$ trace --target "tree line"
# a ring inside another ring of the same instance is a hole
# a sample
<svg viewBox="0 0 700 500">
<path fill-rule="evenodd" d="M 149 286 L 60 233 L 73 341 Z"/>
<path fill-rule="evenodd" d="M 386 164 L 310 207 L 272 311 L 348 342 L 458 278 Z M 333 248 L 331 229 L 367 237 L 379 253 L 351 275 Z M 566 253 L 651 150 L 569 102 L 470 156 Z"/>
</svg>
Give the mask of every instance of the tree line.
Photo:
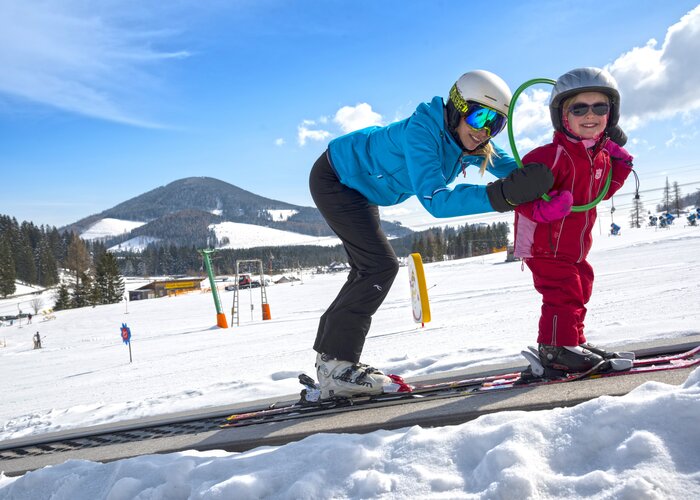
<svg viewBox="0 0 700 500">
<path fill-rule="evenodd" d="M 481 255 L 504 249 L 508 243 L 509 227 L 506 222 L 492 224 L 466 225 L 455 228 L 434 228 L 389 240 L 398 257 L 405 257 L 414 252 L 420 253 L 426 263 Z M 275 247 L 268 246 L 245 249 L 221 249 L 213 255 L 212 264 L 214 273 L 218 275 L 231 275 L 236 273 L 236 261 L 258 259 L 263 260 L 265 272 L 271 274 L 302 268 L 326 267 L 335 262 L 346 262 L 347 256 L 341 245 L 330 247 L 304 245 Z M 141 252 L 116 252 L 120 271 L 124 276 L 202 275 L 204 270 L 201 256 L 195 246 L 179 247 L 173 244 L 165 245 L 151 244 Z"/>
<path fill-rule="evenodd" d="M 59 232 L 55 227 L 37 226 L 30 222 L 19 223 L 15 218 L 0 214 L 0 296 L 5 297 L 16 292 L 16 282 L 50 288 L 60 284 L 59 269 L 65 269 L 69 278 L 59 288 L 56 309 L 61 309 L 119 302 L 122 298 L 124 286 L 115 256 L 106 250 L 105 246 L 98 242 L 92 243 L 81 239 L 73 232 Z"/>
<path fill-rule="evenodd" d="M 669 183 L 668 177 L 663 190 L 662 201 L 656 207 L 659 212 L 675 213 L 676 217 L 680 217 L 680 211 L 686 207 L 692 205 L 700 206 L 700 192 L 690 194 L 683 196 L 678 182 Z"/>
<path fill-rule="evenodd" d="M 655 206 L 656 212 L 674 213 L 677 218 L 680 217 L 680 212 L 689 206 L 694 205 L 700 208 L 700 191 L 686 195 L 682 195 L 679 183 L 675 181 L 671 183 L 667 177 L 662 193 L 662 198 L 660 203 Z M 648 215 L 645 211 L 641 196 L 633 199 L 632 204 L 632 208 L 629 215 L 629 224 L 631 228 L 640 228 L 647 223 Z"/>
<path fill-rule="evenodd" d="M 97 241 L 85 241 L 72 231 L 59 232 L 55 227 L 37 226 L 30 222 L 19 222 L 14 218 L 0 214 L 0 297 L 15 294 L 17 281 L 47 288 L 56 287 L 58 291 L 54 310 L 120 302 L 124 292 L 123 276 L 151 276 L 178 275 L 201 276 L 205 273 L 201 255 L 195 245 L 151 244 L 141 252 L 108 252 L 104 243 Z M 482 224 L 443 228 L 433 228 L 389 240 L 399 258 L 415 252 L 421 253 L 425 263 L 481 255 L 505 248 L 508 243 L 509 228 L 507 223 L 497 223 L 490 225 Z M 306 245 L 302 246 L 262 247 L 247 249 L 223 249 L 215 253 L 212 264 L 216 275 L 235 274 L 237 260 L 263 259 L 266 274 L 302 268 L 326 267 L 335 262 L 347 262 L 347 256 L 341 245 L 330 247 Z M 64 270 L 64 279 L 61 284 L 59 270 Z"/>
</svg>

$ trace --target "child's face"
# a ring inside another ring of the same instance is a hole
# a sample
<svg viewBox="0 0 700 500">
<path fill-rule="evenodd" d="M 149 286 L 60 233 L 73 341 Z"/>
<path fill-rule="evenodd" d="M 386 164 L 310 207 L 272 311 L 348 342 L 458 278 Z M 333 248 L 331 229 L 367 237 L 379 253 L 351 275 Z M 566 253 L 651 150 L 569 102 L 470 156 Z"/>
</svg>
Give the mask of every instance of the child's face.
<svg viewBox="0 0 700 500">
<path fill-rule="evenodd" d="M 598 137 L 604 132 L 608 121 L 609 111 L 602 116 L 595 113 L 591 106 L 597 104 L 609 104 L 609 99 L 605 94 L 598 92 L 584 92 L 575 96 L 572 102 L 566 111 L 570 130 L 576 135 L 584 139 L 593 139 Z M 589 106 L 582 116 L 577 116 L 571 111 L 576 105 L 580 109 L 585 105 Z"/>
</svg>

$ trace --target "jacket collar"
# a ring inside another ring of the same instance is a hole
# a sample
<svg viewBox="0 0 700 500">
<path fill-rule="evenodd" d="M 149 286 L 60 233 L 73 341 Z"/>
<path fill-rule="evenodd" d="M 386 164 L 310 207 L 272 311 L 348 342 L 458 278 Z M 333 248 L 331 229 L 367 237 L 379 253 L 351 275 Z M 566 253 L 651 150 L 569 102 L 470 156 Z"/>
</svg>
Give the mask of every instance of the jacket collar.
<svg viewBox="0 0 700 500">
<path fill-rule="evenodd" d="M 609 138 L 604 138 L 597 143 L 596 146 L 589 151 L 582 141 L 575 140 L 570 138 L 564 133 L 559 131 L 555 131 L 554 136 L 553 143 L 564 147 L 569 152 L 582 158 L 590 159 L 595 157 L 602 151 L 604 146 L 608 139 Z"/>
</svg>

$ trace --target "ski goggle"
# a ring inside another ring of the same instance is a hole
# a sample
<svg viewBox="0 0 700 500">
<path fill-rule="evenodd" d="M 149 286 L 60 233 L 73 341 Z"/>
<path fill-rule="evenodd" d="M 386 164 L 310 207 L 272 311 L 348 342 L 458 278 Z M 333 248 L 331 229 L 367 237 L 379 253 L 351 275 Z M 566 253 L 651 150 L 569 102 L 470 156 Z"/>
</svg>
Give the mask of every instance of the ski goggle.
<svg viewBox="0 0 700 500">
<path fill-rule="evenodd" d="M 474 102 L 468 101 L 468 108 L 464 118 L 467 125 L 476 130 L 486 130 L 490 137 L 494 137 L 503 130 L 507 122 L 507 117 L 497 111 Z"/>
<path fill-rule="evenodd" d="M 603 116 L 607 115 L 610 109 L 609 104 L 603 102 L 599 102 L 591 105 L 584 103 L 576 103 L 570 106 L 568 110 L 570 113 L 577 117 L 581 117 L 586 115 L 591 110 L 595 115 L 599 116 Z"/>
</svg>

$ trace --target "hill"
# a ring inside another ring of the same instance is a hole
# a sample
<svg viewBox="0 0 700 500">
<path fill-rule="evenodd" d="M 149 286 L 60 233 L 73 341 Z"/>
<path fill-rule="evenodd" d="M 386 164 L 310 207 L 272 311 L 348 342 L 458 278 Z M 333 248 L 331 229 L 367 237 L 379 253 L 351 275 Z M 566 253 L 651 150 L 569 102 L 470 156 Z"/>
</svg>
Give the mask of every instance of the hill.
<svg viewBox="0 0 700 500">
<path fill-rule="evenodd" d="M 136 238 L 140 240 L 187 246 L 194 245 L 200 247 L 217 242 L 215 226 L 227 222 L 256 225 L 316 237 L 334 236 L 318 210 L 313 207 L 304 207 L 260 196 L 223 181 L 208 177 L 189 177 L 172 182 L 125 201 L 98 214 L 91 215 L 61 229 L 72 230 L 87 239 L 101 239 L 110 247 Z M 384 230 L 392 236 L 403 236 L 413 232 L 399 223 L 383 222 Z"/>
</svg>

